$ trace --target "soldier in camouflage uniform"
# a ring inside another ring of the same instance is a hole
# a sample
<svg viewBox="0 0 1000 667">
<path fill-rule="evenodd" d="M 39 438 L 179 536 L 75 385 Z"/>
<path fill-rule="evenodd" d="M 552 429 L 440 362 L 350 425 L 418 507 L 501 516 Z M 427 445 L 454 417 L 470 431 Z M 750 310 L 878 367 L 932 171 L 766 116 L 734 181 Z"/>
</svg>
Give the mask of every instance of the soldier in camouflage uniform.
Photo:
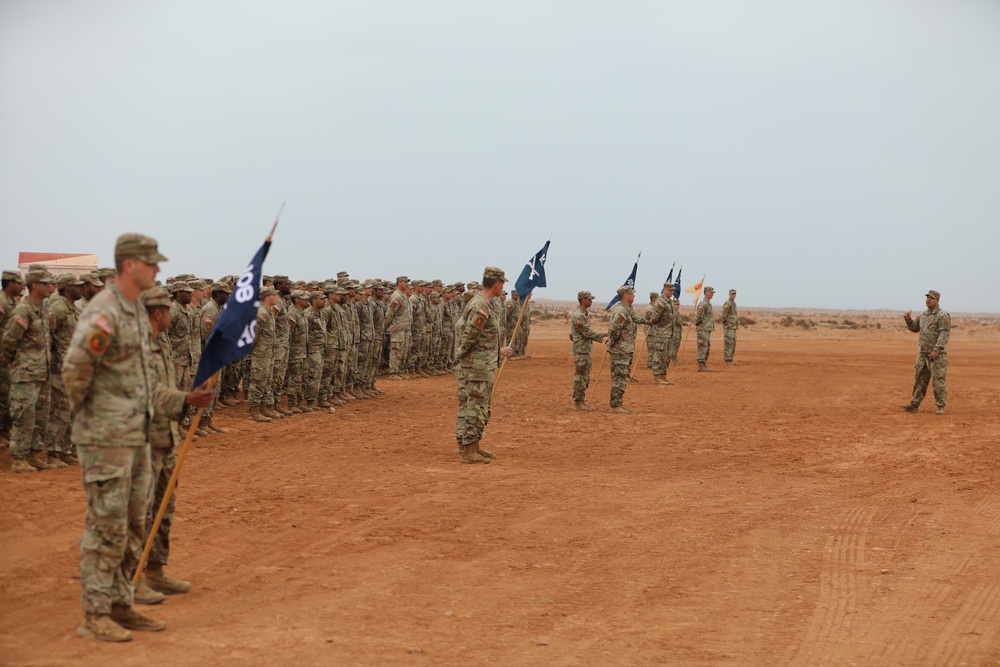
<svg viewBox="0 0 1000 667">
<path fill-rule="evenodd" d="M 739 325 L 738 318 L 738 310 L 735 301 L 737 293 L 737 289 L 729 289 L 729 299 L 724 303 L 723 308 L 721 322 L 724 333 L 724 360 L 727 365 L 733 365 L 734 355 L 736 346 L 737 330 Z"/>
<path fill-rule="evenodd" d="M 325 374 L 324 364 L 327 342 L 326 320 L 323 310 L 329 305 L 327 294 L 321 291 L 315 291 L 310 294 L 311 306 L 306 312 L 307 332 L 305 385 L 304 394 L 306 401 L 306 412 L 320 409 L 317 402 Z"/>
<path fill-rule="evenodd" d="M 649 344 L 650 325 L 644 320 L 642 324 L 645 336 L 645 341 L 644 345 L 646 353 L 646 367 L 652 371 L 653 367 L 653 363 L 654 350 Z M 650 292 L 649 297 L 649 306 L 647 309 L 647 317 L 656 301 L 660 294 L 656 292 Z"/>
<path fill-rule="evenodd" d="M 712 372 L 706 365 L 710 354 L 710 337 L 715 325 L 714 316 L 711 300 L 714 295 L 714 287 L 704 287 L 704 298 L 696 310 L 695 322 L 697 337 L 697 360 L 699 365 L 698 372 Z"/>
<path fill-rule="evenodd" d="M 83 282 L 81 298 L 74 303 L 74 307 L 78 315 L 82 314 L 85 308 L 90 302 L 103 288 L 103 284 L 96 273 L 92 272 L 81 276 Z"/>
<path fill-rule="evenodd" d="M 674 326 L 672 335 L 669 344 L 669 356 L 671 363 L 679 365 L 681 363 L 677 356 L 682 342 L 684 325 L 684 319 L 680 309 L 679 299 L 673 296 L 672 301 L 674 313 Z"/>
<path fill-rule="evenodd" d="M 629 377 L 632 359 L 634 352 L 637 324 L 632 308 L 635 292 L 633 288 L 623 284 L 617 291 L 620 300 L 611 311 L 608 336 L 611 367 L 610 413 L 629 413 L 632 411 L 623 406 L 623 398 Z"/>
<path fill-rule="evenodd" d="M 5 270 L 2 274 L 2 291 L 0 291 L 0 336 L 2 336 L 10 317 L 19 300 L 24 288 L 23 278 L 18 271 Z M 0 354 L 0 445 L 9 445 L 9 434 L 11 426 L 11 421 L 9 400 L 10 386 L 9 364 Z"/>
<path fill-rule="evenodd" d="M 367 390 L 367 374 L 373 352 L 374 336 L 375 332 L 374 327 L 372 309 L 370 298 L 372 291 L 370 283 L 359 285 L 358 298 L 356 305 L 356 310 L 358 314 L 359 332 L 356 367 L 353 393 L 361 398 L 373 398 L 376 394 Z"/>
<path fill-rule="evenodd" d="M 72 416 L 69 400 L 61 375 L 61 369 L 77 323 L 78 316 L 73 303 L 80 297 L 83 281 L 73 274 L 67 274 L 59 277 L 56 283 L 59 293 L 50 301 L 48 318 L 51 341 L 50 368 L 50 412 L 46 441 L 49 446 L 48 463 L 60 467 L 78 464 L 70 436 L 70 427 Z"/>
<path fill-rule="evenodd" d="M 456 318 L 455 305 L 455 293 L 453 284 L 444 287 L 442 314 L 442 337 L 440 367 L 446 372 L 450 369 L 454 352 L 455 336 L 455 322 Z"/>
<path fill-rule="evenodd" d="M 323 287 L 327 300 L 320 313 L 326 338 L 324 351 L 322 377 L 316 407 L 323 408 L 339 407 L 347 403 L 343 397 L 348 349 L 347 313 L 343 306 L 347 296 L 347 290 L 333 283 L 328 283 Z"/>
<path fill-rule="evenodd" d="M 205 345 L 221 314 L 221 310 L 233 290 L 228 283 L 216 282 L 210 286 L 210 298 L 204 300 L 200 310 L 198 325 L 201 330 L 202 345 Z M 201 422 L 204 430 L 216 433 L 224 433 L 228 430 L 214 424 L 214 409 L 223 396 L 224 376 L 227 371 L 223 369 L 213 389 L 214 397 L 212 403 L 205 409 Z"/>
<path fill-rule="evenodd" d="M 650 327 L 647 339 L 647 345 L 650 351 L 651 359 L 651 368 L 654 378 L 654 384 L 667 385 L 674 384 L 666 378 L 670 362 L 668 346 L 673 336 L 675 317 L 671 295 L 673 291 L 673 283 L 668 282 L 651 306 L 646 316 L 646 322 Z"/>
<path fill-rule="evenodd" d="M 396 280 L 396 288 L 390 298 L 385 317 L 385 321 L 390 343 L 389 380 L 402 380 L 407 370 L 407 362 L 409 351 L 409 344 L 411 333 L 411 306 L 405 292 L 409 287 L 409 280 L 407 276 L 398 276 Z"/>
<path fill-rule="evenodd" d="M 297 289 L 290 292 L 292 304 L 289 310 L 289 318 L 291 325 L 289 340 L 289 352 L 286 376 L 286 388 L 289 410 L 294 414 L 300 414 L 306 411 L 300 404 L 304 403 L 305 375 L 307 363 L 307 345 L 308 331 L 307 310 L 309 306 L 309 296 L 307 292 Z"/>
<path fill-rule="evenodd" d="M 593 305 L 593 294 L 588 291 L 580 291 L 578 295 L 578 308 L 572 313 L 570 323 L 570 336 L 574 358 L 574 376 L 573 393 L 574 409 L 580 411 L 587 411 L 591 408 L 585 401 L 590 381 L 590 374 L 592 366 L 592 349 L 594 341 L 601 342 L 607 334 L 595 331 L 591 327 L 588 309 Z"/>
<path fill-rule="evenodd" d="M 470 300 L 457 354 L 459 366 L 455 373 L 460 376 L 458 417 L 459 449 L 463 463 L 489 463 L 494 455 L 478 446 L 490 417 L 494 376 L 500 357 L 510 357 L 513 353 L 512 348 L 502 346 L 500 316 L 491 302 L 503 289 L 506 279 L 503 271 L 495 267 L 485 267 L 483 281 L 483 290 Z"/>
<path fill-rule="evenodd" d="M 159 262 L 164 260 L 153 238 L 128 233 L 117 239 L 115 257 L 119 273 L 117 280 L 96 296 L 80 318 L 63 365 L 63 379 L 74 411 L 73 438 L 78 451 L 87 501 L 85 530 L 80 542 L 80 569 L 85 619 L 78 629 L 79 636 L 93 636 L 106 641 L 129 641 L 132 635 L 123 628 L 152 631 L 163 630 L 166 624 L 137 612 L 132 606 L 134 589 L 130 581 L 141 554 L 151 483 L 149 424 L 155 413 L 178 414 L 184 404 L 205 408 L 212 399 L 212 390 L 202 387 L 187 394 L 169 386 L 152 384 L 148 369 L 152 361 L 150 324 L 145 309 L 138 302 L 140 292 L 154 287 Z"/>
<path fill-rule="evenodd" d="M 28 288 L 28 295 L 20 301 L 8 318 L 0 343 L 0 356 L 9 366 L 11 387 L 9 395 L 12 424 L 10 438 L 10 451 L 13 458 L 12 470 L 17 473 L 51 469 L 57 466 L 48 464 L 45 449 L 45 440 L 50 408 L 50 337 L 47 317 L 43 310 L 43 303 L 50 291 L 49 287 L 53 280 L 46 270 L 28 271 L 25 281 Z"/>
<path fill-rule="evenodd" d="M 167 333 L 170 344 L 175 371 L 175 376 L 177 383 L 177 389 L 186 390 L 191 386 L 195 370 L 192 343 L 196 336 L 197 323 L 193 320 L 192 313 L 188 306 L 191 302 L 193 290 L 188 282 L 176 280 L 169 285 L 169 290 L 174 299 L 171 306 L 170 319 L 170 327 Z"/>
<path fill-rule="evenodd" d="M 273 410 L 285 416 L 296 414 L 281 405 L 281 397 L 284 392 L 289 353 L 289 340 L 292 323 L 289 316 L 289 311 L 292 306 L 290 302 L 290 279 L 286 276 L 276 276 L 272 278 L 274 287 L 278 295 L 273 311 L 275 318 L 275 359 L 270 391 L 271 393 L 269 405 L 273 405 Z"/>
<path fill-rule="evenodd" d="M 517 358 L 517 341 L 512 339 L 520 312 L 521 307 L 521 303 L 518 292 L 515 289 L 510 292 L 511 299 L 505 302 L 505 323 L 504 328 L 506 340 L 515 351 L 514 358 Z"/>
<path fill-rule="evenodd" d="M 384 292 L 383 285 L 380 280 L 374 280 L 370 282 L 371 295 L 368 302 L 372 312 L 372 324 L 373 330 L 372 345 L 364 388 L 368 392 L 377 396 L 385 394 L 375 386 L 377 374 L 381 363 L 385 330 L 385 304 L 383 300 Z"/>
<path fill-rule="evenodd" d="M 516 309 L 523 310 L 523 316 L 521 316 L 521 323 L 516 335 L 516 339 L 512 346 L 515 351 L 515 358 L 522 359 L 531 358 L 526 353 L 526 349 L 530 332 L 532 307 L 529 301 L 518 305 Z M 516 322 L 519 315 L 515 315 L 514 321 Z M 508 332 L 513 335 L 513 328 Z M 516 290 L 511 292 L 516 295 Z"/>
<path fill-rule="evenodd" d="M 249 402 L 251 420 L 261 422 L 284 418 L 281 414 L 274 411 L 268 401 L 274 402 L 270 391 L 273 374 L 275 349 L 275 320 L 273 312 L 278 296 L 274 287 L 265 287 L 260 290 L 260 301 L 256 323 L 256 334 L 252 356 L 252 371 Z"/>
<path fill-rule="evenodd" d="M 932 383 L 937 415 L 944 415 L 947 402 L 946 374 L 948 362 L 947 357 L 947 346 L 950 336 L 951 323 L 950 314 L 939 308 L 940 294 L 937 290 L 929 290 L 926 295 L 926 310 L 914 320 L 910 310 L 903 315 L 908 329 L 919 334 L 918 351 L 915 367 L 915 378 L 911 401 L 900 405 L 902 409 L 909 412 L 917 411 L 926 394 L 928 384 Z"/>
<path fill-rule="evenodd" d="M 413 293 L 409 297 L 411 320 L 411 344 L 408 356 L 407 367 L 409 377 L 414 378 L 423 376 L 420 372 L 420 357 L 422 352 L 425 333 L 426 321 L 425 305 L 420 295 L 424 281 L 418 280 L 412 282 Z"/>
</svg>

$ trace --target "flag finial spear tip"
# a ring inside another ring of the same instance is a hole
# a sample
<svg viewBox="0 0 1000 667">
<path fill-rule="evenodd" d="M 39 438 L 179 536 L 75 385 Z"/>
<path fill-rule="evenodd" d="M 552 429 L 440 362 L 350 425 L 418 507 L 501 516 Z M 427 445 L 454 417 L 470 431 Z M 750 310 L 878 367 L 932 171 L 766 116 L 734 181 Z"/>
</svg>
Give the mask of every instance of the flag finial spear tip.
<svg viewBox="0 0 1000 667">
<path fill-rule="evenodd" d="M 267 237 L 266 241 L 270 242 L 275 232 L 286 202 L 283 201 L 271 230 Z"/>
</svg>

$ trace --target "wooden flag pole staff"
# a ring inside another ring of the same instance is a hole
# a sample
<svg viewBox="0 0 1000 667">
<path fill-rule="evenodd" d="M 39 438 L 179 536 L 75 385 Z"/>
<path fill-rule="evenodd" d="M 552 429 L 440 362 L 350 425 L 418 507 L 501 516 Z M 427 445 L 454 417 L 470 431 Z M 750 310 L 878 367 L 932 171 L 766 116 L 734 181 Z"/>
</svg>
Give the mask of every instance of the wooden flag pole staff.
<svg viewBox="0 0 1000 667">
<path fill-rule="evenodd" d="M 635 367 L 638 362 L 638 357 L 642 355 L 640 350 L 640 355 L 633 355 L 634 357 L 630 368 L 629 375 L 630 378 L 634 377 L 634 371 Z M 644 329 L 643 334 L 643 341 L 642 350 L 645 350 L 648 338 L 648 329 Z"/>
<path fill-rule="evenodd" d="M 532 294 L 530 291 L 523 301 L 517 322 L 508 342 L 507 347 L 511 347 L 519 329 Z M 491 398 L 500 377 L 509 358 L 505 356 L 494 378 L 493 387 L 491 394 Z"/>
<path fill-rule="evenodd" d="M 688 329 L 683 339 L 679 352 L 683 350 L 690 335 L 691 328 L 692 329 L 697 312 L 697 305 L 701 295 L 702 295 L 704 288 L 704 282 L 707 274 L 703 274 L 701 281 L 702 288 L 698 292 L 696 296 L 691 317 L 690 317 L 687 329 Z"/>
<path fill-rule="evenodd" d="M 601 378 L 601 376 L 605 362 L 608 357 L 609 353 L 609 346 L 605 346 L 605 355 L 602 356 L 602 360 L 599 367 L 599 371 L 595 379 L 593 387 L 591 389 L 592 393 L 594 391 Z"/>
<path fill-rule="evenodd" d="M 167 486 L 162 500 L 149 533 L 143 552 L 132 579 L 132 584 L 136 585 L 141 578 L 155 539 L 158 529 L 161 524 L 176 486 L 184 461 L 192 443 L 195 432 L 198 427 L 204 408 L 199 408 L 192 419 L 187 434 L 177 457 L 174 469 Z M 208 390 L 213 388 L 220 372 L 216 371 L 206 382 Z"/>
</svg>

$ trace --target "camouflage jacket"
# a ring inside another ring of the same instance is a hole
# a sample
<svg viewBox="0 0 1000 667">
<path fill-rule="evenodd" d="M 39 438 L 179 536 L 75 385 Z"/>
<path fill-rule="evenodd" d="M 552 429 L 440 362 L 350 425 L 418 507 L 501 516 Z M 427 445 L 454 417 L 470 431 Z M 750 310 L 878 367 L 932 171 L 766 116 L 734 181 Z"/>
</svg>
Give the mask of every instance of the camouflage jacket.
<svg viewBox="0 0 1000 667">
<path fill-rule="evenodd" d="M 947 346 L 950 336 L 951 321 L 950 314 L 942 310 L 938 307 L 933 310 L 928 309 L 916 318 L 907 322 L 907 326 L 910 331 L 919 333 L 919 352 L 922 356 L 936 350 L 940 354 L 947 352 Z"/>
<path fill-rule="evenodd" d="M 374 338 L 374 331 L 372 309 L 369 298 L 362 298 L 356 305 L 359 323 L 359 341 L 372 341 Z"/>
<path fill-rule="evenodd" d="M 49 325 L 41 304 L 37 305 L 28 297 L 24 297 L 14 309 L 7 321 L 0 344 L 0 355 L 9 366 L 10 381 L 14 383 L 19 382 L 43 382 L 48 380 L 50 365 L 50 342 Z"/>
<path fill-rule="evenodd" d="M 306 346 L 307 355 L 316 355 L 323 356 L 326 350 L 327 342 L 326 318 L 323 310 L 317 311 L 315 308 L 311 307 L 306 310 L 307 333 Z"/>
<path fill-rule="evenodd" d="M 175 367 L 190 367 L 194 360 L 191 347 L 192 340 L 198 335 L 193 325 L 192 312 L 190 308 L 182 305 L 174 300 L 170 307 L 170 323 L 167 333 L 173 360 Z"/>
<path fill-rule="evenodd" d="M 163 449 L 172 447 L 181 441 L 178 425 L 178 420 L 183 419 L 188 407 L 181 402 L 180 412 L 173 414 L 168 414 L 163 410 L 155 411 L 149 426 L 149 442 L 151 447 Z M 151 354 L 151 378 L 155 385 L 176 386 L 176 381 L 172 359 L 172 353 L 169 348 L 169 341 L 165 333 L 161 333 L 158 337 L 153 337 L 150 344 Z"/>
<path fill-rule="evenodd" d="M 370 303 L 372 312 L 373 338 L 376 342 L 382 341 L 386 331 L 385 319 L 386 309 L 386 305 L 384 301 L 379 301 L 372 297 Z"/>
<path fill-rule="evenodd" d="M 289 341 L 289 362 L 295 362 L 300 361 L 305 358 L 307 351 L 308 325 L 307 316 L 308 308 L 302 309 L 293 304 L 289 309 L 289 319 L 291 323 L 291 327 Z"/>
<path fill-rule="evenodd" d="M 79 320 L 63 365 L 62 375 L 75 415 L 73 423 L 73 439 L 76 444 L 112 447 L 143 447 L 148 443 L 150 421 L 158 410 L 168 415 L 181 414 L 186 392 L 155 382 L 152 369 L 151 330 L 145 308 L 140 303 L 130 303 L 113 283 L 96 295 Z"/>
<path fill-rule="evenodd" d="M 697 330 L 701 331 L 710 332 L 714 330 L 714 318 L 713 309 L 710 301 L 704 300 L 698 305 L 695 322 Z"/>
<path fill-rule="evenodd" d="M 498 366 L 501 344 L 501 332 L 500 317 L 487 299 L 480 294 L 476 294 L 469 303 L 457 354 L 461 367 L 466 379 L 474 381 L 483 381 L 492 379 L 495 370 Z"/>
<path fill-rule="evenodd" d="M 591 354 L 594 340 L 600 342 L 606 334 L 595 331 L 591 328 L 589 312 L 580 305 L 572 314 L 571 319 L 571 330 L 570 334 L 572 342 L 572 350 L 574 354 Z"/>
<path fill-rule="evenodd" d="M 210 334 L 219 318 L 221 311 L 217 303 L 212 299 L 206 299 L 201 308 L 199 315 L 199 327 L 201 331 L 201 336 L 203 344 L 207 341 Z"/>
<path fill-rule="evenodd" d="M 730 298 L 723 304 L 722 319 L 722 324 L 724 329 L 730 330 L 738 328 L 738 313 L 737 306 L 734 300 Z"/>
<path fill-rule="evenodd" d="M 348 346 L 356 349 L 361 339 L 361 332 L 359 311 L 359 307 L 358 303 L 352 302 L 346 303 L 345 320 L 349 334 L 347 339 Z"/>
<path fill-rule="evenodd" d="M 423 337 L 426 324 L 426 316 L 423 302 L 415 293 L 409 297 L 411 317 L 411 332 L 414 337 Z"/>
<path fill-rule="evenodd" d="M 293 307 L 288 304 L 280 295 L 272 312 L 275 319 L 275 352 L 276 356 L 283 356 L 287 354 L 289 343 L 290 330 L 289 309 Z"/>
<path fill-rule="evenodd" d="M 274 316 L 270 310 L 262 304 L 258 308 L 256 323 L 254 347 L 252 355 L 258 358 L 273 358 L 275 354 L 276 344 L 276 325 Z"/>
<path fill-rule="evenodd" d="M 675 324 L 675 318 L 673 304 L 669 297 L 660 294 L 655 301 L 650 307 L 646 314 L 646 321 L 650 326 L 649 337 L 655 341 L 666 341 L 671 338 Z"/>
<path fill-rule="evenodd" d="M 89 303 L 88 299 L 81 297 L 74 302 L 74 308 L 79 316 L 81 315 Z"/>
<path fill-rule="evenodd" d="M 634 351 L 637 326 L 633 310 L 619 301 L 611 311 L 608 336 L 610 353 L 630 353 Z"/>
<path fill-rule="evenodd" d="M 72 302 L 58 294 L 51 304 L 48 315 L 51 342 L 50 365 L 50 380 L 52 385 L 59 389 L 64 391 L 61 375 L 62 365 L 71 342 L 78 319 L 78 315 Z"/>
<path fill-rule="evenodd" d="M 389 302 L 385 317 L 386 326 L 390 334 L 395 333 L 408 333 L 411 329 L 410 304 L 404 293 L 397 289 L 393 293 Z"/>
<path fill-rule="evenodd" d="M 9 318 L 17 304 L 15 300 L 11 298 L 4 292 L 0 290 L 0 336 L 2 336 Z"/>
</svg>

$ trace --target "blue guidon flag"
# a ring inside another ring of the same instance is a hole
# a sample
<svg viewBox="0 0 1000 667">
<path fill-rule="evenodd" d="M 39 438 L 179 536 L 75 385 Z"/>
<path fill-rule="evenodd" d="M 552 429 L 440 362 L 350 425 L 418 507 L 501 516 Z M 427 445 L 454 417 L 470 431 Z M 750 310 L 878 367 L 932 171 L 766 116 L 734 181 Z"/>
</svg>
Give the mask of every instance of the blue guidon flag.
<svg viewBox="0 0 1000 667">
<path fill-rule="evenodd" d="M 542 249 L 527 261 L 522 271 L 515 284 L 515 288 L 519 296 L 523 301 L 528 296 L 535 287 L 546 287 L 545 267 L 550 241 L 546 241 Z"/>
<path fill-rule="evenodd" d="M 623 284 L 628 286 L 634 289 L 636 278 L 639 258 L 641 257 L 641 252 L 640 252 L 629 276 Z M 620 301 L 620 297 L 616 294 L 606 307 L 605 310 L 609 310 Z"/>
<path fill-rule="evenodd" d="M 677 277 L 674 286 L 673 298 L 679 298 L 681 291 L 681 281 L 682 267 L 678 271 Z"/>
<path fill-rule="evenodd" d="M 238 280 L 232 292 L 224 305 L 217 321 L 213 327 L 203 351 L 194 382 L 194 386 L 198 387 L 226 365 L 248 355 L 253 351 L 256 332 L 256 324 L 262 278 L 262 266 L 271 245 L 271 238 L 269 235 Z"/>
</svg>

